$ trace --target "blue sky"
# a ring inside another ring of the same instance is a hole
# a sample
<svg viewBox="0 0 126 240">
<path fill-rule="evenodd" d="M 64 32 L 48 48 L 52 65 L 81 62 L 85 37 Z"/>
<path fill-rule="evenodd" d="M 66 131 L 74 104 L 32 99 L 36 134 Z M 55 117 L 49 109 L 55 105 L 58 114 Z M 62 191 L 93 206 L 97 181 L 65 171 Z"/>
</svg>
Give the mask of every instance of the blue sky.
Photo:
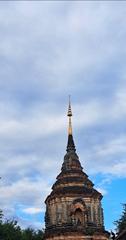
<svg viewBox="0 0 126 240">
<path fill-rule="evenodd" d="M 73 120 L 73 133 L 77 151 L 83 168 L 95 184 L 96 188 L 104 194 L 103 203 L 105 219 L 105 225 L 108 230 L 114 229 L 113 223 L 121 214 L 121 203 L 126 202 L 126 122 L 126 49 L 125 45 L 126 33 L 126 2 L 100 2 L 56 1 L 40 2 L 18 1 L 8 2 L 0 1 L 0 8 L 0 130 L 0 174 L 2 178 L 0 184 L 0 207 L 8 218 L 17 218 L 22 227 L 31 226 L 38 229 L 44 226 L 44 214 L 45 208 L 44 201 L 50 190 L 61 167 L 66 150 L 67 136 L 67 119 L 66 115 L 68 102 L 68 95 L 71 94 L 72 98 Z"/>
</svg>

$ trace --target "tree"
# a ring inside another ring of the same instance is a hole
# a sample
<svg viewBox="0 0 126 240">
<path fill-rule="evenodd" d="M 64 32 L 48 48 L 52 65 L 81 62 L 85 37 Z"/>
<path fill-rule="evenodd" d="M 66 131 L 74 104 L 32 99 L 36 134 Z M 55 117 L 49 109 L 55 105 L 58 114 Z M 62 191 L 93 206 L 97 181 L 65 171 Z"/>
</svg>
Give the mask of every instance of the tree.
<svg viewBox="0 0 126 240">
<path fill-rule="evenodd" d="M 34 238 L 34 230 L 30 228 L 28 228 L 22 231 L 22 240 L 33 240 Z"/>
<path fill-rule="evenodd" d="M 1 209 L 0 210 L 0 223 L 2 223 L 3 213 Z"/>
<path fill-rule="evenodd" d="M 44 238 L 44 231 L 40 230 L 39 230 L 35 233 L 34 240 L 43 240 Z"/>
<path fill-rule="evenodd" d="M 126 204 L 121 204 L 123 205 L 123 209 L 120 219 L 114 222 L 116 226 L 117 233 L 119 233 L 123 231 L 125 228 L 126 230 Z"/>
<path fill-rule="evenodd" d="M 28 228 L 22 231 L 22 236 L 21 240 L 42 240 L 43 239 L 43 235 L 44 235 L 43 231 L 40 230 L 36 231 L 32 230 L 34 229 Z"/>
<path fill-rule="evenodd" d="M 0 235 L 0 239 L 9 240 L 21 240 L 21 228 L 17 225 L 17 221 L 10 220 L 6 220 L 6 221 L 2 223 L 1 228 Z"/>
<path fill-rule="evenodd" d="M 1 210 L 0 211 L 0 240 L 43 240 L 44 232 L 45 231 L 40 230 L 36 231 L 31 228 L 28 228 L 24 230 L 21 229 L 17 222 L 18 221 L 13 220 L 9 220 L 3 221 L 3 214 Z"/>
</svg>

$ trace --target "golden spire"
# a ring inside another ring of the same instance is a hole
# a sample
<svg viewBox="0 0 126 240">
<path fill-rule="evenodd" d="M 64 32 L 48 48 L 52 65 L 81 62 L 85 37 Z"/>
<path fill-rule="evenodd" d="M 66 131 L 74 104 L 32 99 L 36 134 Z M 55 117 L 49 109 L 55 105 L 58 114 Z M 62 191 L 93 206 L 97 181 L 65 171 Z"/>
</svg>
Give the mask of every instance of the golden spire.
<svg viewBox="0 0 126 240">
<path fill-rule="evenodd" d="M 69 96 L 69 103 L 67 116 L 69 117 L 69 122 L 68 131 L 68 135 L 72 135 L 72 124 L 71 120 L 72 114 L 71 106 L 70 95 Z"/>
</svg>

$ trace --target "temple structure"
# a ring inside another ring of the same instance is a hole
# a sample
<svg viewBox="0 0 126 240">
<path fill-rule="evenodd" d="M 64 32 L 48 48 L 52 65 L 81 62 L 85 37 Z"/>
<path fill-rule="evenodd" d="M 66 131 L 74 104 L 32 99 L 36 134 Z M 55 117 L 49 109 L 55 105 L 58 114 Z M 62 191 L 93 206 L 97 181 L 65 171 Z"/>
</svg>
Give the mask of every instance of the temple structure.
<svg viewBox="0 0 126 240">
<path fill-rule="evenodd" d="M 62 166 L 60 174 L 57 176 L 56 181 L 52 187 L 52 191 L 45 201 L 46 205 L 45 222 L 45 240 L 93 240 L 108 240 L 110 234 L 104 229 L 103 211 L 101 203 L 102 197 L 101 193 L 96 190 L 93 183 L 88 177 L 88 175 L 84 172 L 78 157 L 73 139 L 71 118 L 72 114 L 70 101 L 69 100 L 68 115 L 69 120 L 68 135 L 68 140 L 66 152 Z"/>
</svg>

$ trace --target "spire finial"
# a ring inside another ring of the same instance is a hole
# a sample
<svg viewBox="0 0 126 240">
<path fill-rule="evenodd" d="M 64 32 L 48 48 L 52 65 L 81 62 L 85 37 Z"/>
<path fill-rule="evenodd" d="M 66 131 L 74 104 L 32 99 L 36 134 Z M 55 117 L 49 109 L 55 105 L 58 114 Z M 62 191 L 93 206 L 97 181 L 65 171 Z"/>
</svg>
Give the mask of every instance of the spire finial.
<svg viewBox="0 0 126 240">
<path fill-rule="evenodd" d="M 69 103 L 67 116 L 69 117 L 69 122 L 68 131 L 68 135 L 72 135 L 72 124 L 71 119 L 72 115 L 71 104 L 70 94 L 69 97 Z"/>
<path fill-rule="evenodd" d="M 69 96 L 69 100 L 68 111 L 67 115 L 69 118 L 68 133 L 68 141 L 67 148 L 67 152 L 74 151 L 76 151 L 73 139 L 72 132 L 72 124 L 71 119 L 72 115 L 71 104 L 70 94 Z"/>
</svg>

